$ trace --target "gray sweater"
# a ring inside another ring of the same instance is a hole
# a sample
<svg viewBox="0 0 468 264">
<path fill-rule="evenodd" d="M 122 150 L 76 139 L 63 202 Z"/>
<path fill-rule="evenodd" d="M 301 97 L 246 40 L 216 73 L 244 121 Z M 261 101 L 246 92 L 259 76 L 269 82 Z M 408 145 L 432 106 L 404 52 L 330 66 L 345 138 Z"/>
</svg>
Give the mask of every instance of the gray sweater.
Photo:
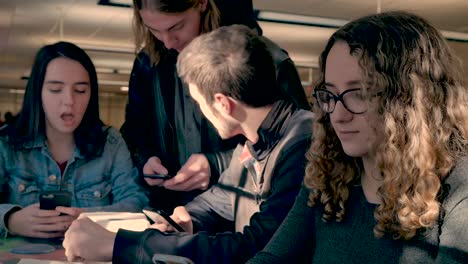
<svg viewBox="0 0 468 264">
<path fill-rule="evenodd" d="M 265 263 L 425 263 L 466 263 L 468 259 L 468 157 L 461 159 L 443 184 L 444 192 L 444 197 L 441 202 L 442 208 L 438 224 L 420 233 L 409 241 L 393 240 L 387 237 L 377 239 L 373 234 L 373 229 L 376 223 L 373 215 L 376 205 L 367 202 L 361 186 L 355 186 L 350 191 L 350 197 L 346 205 L 347 210 L 345 220 L 339 223 L 333 221 L 324 222 L 320 219 L 322 214 L 320 207 L 312 208 L 307 205 L 309 190 L 303 187 L 292 209 L 265 249 L 248 262 L 248 264 Z M 308 258 L 304 258 L 304 253 Z"/>
</svg>

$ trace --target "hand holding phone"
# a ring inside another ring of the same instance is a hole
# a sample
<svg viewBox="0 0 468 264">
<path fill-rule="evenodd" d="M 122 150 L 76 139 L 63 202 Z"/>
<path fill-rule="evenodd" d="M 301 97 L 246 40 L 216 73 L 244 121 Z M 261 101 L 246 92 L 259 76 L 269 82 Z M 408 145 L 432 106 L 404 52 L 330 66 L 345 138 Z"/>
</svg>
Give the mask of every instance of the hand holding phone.
<svg viewBox="0 0 468 264">
<path fill-rule="evenodd" d="M 170 217 L 165 211 L 161 210 L 155 210 L 151 208 L 146 208 L 142 210 L 144 214 L 155 223 L 167 222 L 168 223 L 175 229 L 180 232 L 184 232 L 185 230 Z"/>
<path fill-rule="evenodd" d="M 41 191 L 39 200 L 40 204 L 40 209 L 43 210 L 54 210 L 57 206 L 61 206 L 70 207 L 71 205 L 71 193 L 66 191 L 48 191 L 46 192 L 42 192 Z"/>
</svg>

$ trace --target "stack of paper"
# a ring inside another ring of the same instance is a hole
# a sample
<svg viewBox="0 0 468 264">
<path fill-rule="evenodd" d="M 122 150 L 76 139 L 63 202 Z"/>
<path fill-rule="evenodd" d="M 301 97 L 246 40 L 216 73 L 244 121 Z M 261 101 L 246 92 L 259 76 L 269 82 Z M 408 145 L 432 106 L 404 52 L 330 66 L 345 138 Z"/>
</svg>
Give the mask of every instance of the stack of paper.
<svg viewBox="0 0 468 264">
<path fill-rule="evenodd" d="M 27 259 L 22 259 L 16 264 L 62 264 L 79 263 L 83 263 L 81 262 L 72 262 L 64 261 L 46 260 L 33 259 L 29 259 L 25 258 Z M 92 264 L 111 264 L 111 262 L 87 262 L 85 263 Z"/>
<path fill-rule="evenodd" d="M 88 217 L 95 222 L 99 224 L 108 230 L 116 233 L 119 229 L 124 229 L 134 231 L 142 231 L 148 228 L 150 224 L 146 217 L 143 213 L 114 212 L 86 212 L 81 214 Z"/>
</svg>

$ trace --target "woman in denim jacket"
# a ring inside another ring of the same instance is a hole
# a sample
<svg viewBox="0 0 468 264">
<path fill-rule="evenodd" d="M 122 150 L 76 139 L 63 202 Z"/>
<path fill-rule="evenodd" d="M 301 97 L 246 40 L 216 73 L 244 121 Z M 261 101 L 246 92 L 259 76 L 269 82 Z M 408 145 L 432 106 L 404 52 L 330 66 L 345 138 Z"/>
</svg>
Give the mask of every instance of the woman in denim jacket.
<svg viewBox="0 0 468 264">
<path fill-rule="evenodd" d="M 121 136 L 115 129 L 104 126 L 99 116 L 97 75 L 92 61 L 84 51 L 75 45 L 67 42 L 59 42 L 39 49 L 26 88 L 22 110 L 17 120 L 0 131 L 0 203 L 0 232 L 5 234 L 9 232 L 17 235 L 46 238 L 62 236 L 72 221 L 83 211 L 140 211 L 148 202 L 145 193 L 137 183 L 137 171 L 133 166 L 128 149 Z M 53 210 L 41 210 L 38 203 L 40 193 L 48 191 L 62 191 L 71 195 L 70 207 L 58 206 Z"/>
</svg>

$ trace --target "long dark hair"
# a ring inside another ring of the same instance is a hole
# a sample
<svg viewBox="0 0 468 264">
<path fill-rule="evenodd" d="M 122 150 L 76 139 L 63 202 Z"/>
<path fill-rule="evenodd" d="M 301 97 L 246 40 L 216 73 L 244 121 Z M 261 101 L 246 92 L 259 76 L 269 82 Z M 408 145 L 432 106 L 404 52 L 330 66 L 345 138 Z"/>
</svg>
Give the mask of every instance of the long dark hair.
<svg viewBox="0 0 468 264">
<path fill-rule="evenodd" d="M 54 59 L 60 57 L 65 57 L 78 62 L 85 68 L 89 75 L 91 91 L 90 100 L 82 121 L 74 132 L 75 144 L 83 156 L 90 158 L 101 155 L 107 134 L 103 129 L 103 123 L 100 119 L 99 115 L 97 74 L 94 65 L 89 57 L 84 50 L 73 44 L 68 42 L 57 42 L 57 43 L 45 46 L 40 49 L 37 54 L 26 87 L 22 108 L 16 120 L 13 124 L 9 125 L 6 131 L 9 142 L 16 150 L 20 150 L 24 148 L 25 144 L 32 142 L 38 138 L 45 137 L 45 116 L 42 103 L 42 92 L 43 84 L 48 64 Z"/>
</svg>

